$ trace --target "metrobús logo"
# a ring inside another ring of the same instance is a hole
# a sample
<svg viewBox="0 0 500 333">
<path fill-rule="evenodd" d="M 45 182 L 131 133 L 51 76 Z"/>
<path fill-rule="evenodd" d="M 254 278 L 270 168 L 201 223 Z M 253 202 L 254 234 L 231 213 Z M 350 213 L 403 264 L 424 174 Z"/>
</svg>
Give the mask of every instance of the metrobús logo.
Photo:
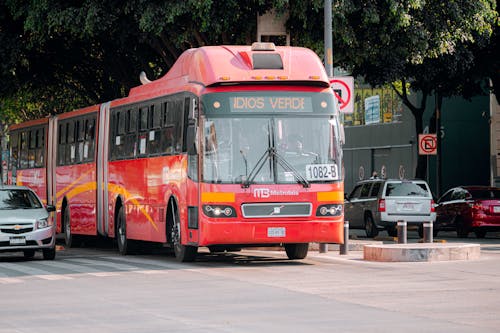
<svg viewBox="0 0 500 333">
<path fill-rule="evenodd" d="M 253 191 L 253 196 L 256 198 L 268 198 L 271 196 L 298 196 L 299 192 L 296 190 L 275 190 L 267 188 L 255 188 Z"/>
</svg>

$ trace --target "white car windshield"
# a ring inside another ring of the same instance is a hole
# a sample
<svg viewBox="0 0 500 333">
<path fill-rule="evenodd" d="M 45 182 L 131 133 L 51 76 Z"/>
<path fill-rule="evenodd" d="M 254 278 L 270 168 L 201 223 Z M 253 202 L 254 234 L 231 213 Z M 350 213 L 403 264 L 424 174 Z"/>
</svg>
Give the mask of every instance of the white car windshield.
<svg viewBox="0 0 500 333">
<path fill-rule="evenodd" d="M 43 207 L 37 197 L 30 190 L 20 189 L 0 189 L 0 209 L 38 209 Z"/>
</svg>

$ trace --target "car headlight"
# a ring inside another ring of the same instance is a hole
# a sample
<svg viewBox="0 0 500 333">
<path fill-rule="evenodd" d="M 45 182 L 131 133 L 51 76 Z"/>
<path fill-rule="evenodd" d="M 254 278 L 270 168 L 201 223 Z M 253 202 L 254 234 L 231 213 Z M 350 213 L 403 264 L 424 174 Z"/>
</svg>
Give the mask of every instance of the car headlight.
<svg viewBox="0 0 500 333">
<path fill-rule="evenodd" d="M 48 221 L 48 218 L 43 218 L 41 219 L 37 219 L 36 224 L 36 229 L 41 229 L 49 227 L 53 224 Z"/>
</svg>

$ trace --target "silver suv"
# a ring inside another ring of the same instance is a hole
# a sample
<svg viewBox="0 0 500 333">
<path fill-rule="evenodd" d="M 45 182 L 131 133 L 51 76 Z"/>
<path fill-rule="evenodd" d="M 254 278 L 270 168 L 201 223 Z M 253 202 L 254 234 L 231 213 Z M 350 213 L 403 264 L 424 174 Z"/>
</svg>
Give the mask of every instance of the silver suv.
<svg viewBox="0 0 500 333">
<path fill-rule="evenodd" d="M 425 181 L 421 180 L 372 179 L 358 182 L 351 193 L 345 197 L 345 220 L 349 222 L 349 227 L 353 229 L 364 229 L 368 237 L 374 237 L 378 235 L 379 230 L 386 230 L 390 236 L 397 236 L 397 221 L 401 220 L 406 221 L 408 226 L 418 226 L 418 230 L 421 237 L 423 233 L 422 223 L 428 221 L 434 222 L 436 218 L 433 197 L 428 185 Z"/>
</svg>

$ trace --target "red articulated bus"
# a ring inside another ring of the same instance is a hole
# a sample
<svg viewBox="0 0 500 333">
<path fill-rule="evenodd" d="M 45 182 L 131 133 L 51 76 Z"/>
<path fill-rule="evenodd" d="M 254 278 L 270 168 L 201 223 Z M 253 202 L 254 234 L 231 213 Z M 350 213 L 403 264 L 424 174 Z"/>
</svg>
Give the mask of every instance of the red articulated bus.
<svg viewBox="0 0 500 333">
<path fill-rule="evenodd" d="M 185 51 L 165 76 L 132 89 L 128 97 L 47 118 L 11 126 L 11 160 L 9 164 L 9 182 L 30 186 L 49 203 L 56 206 L 56 223 L 69 247 L 81 235 L 105 236 L 116 239 L 120 253 L 127 254 L 136 241 L 149 241 L 172 247 L 179 261 L 195 261 L 198 247 L 207 247 L 214 252 L 257 246 L 284 246 L 289 259 L 301 259 L 307 256 L 309 242 L 343 243 L 343 188 L 341 136 L 338 107 L 322 62 L 310 49 L 295 47 L 277 47 L 270 43 L 255 43 L 251 46 L 209 46 Z"/>
</svg>

